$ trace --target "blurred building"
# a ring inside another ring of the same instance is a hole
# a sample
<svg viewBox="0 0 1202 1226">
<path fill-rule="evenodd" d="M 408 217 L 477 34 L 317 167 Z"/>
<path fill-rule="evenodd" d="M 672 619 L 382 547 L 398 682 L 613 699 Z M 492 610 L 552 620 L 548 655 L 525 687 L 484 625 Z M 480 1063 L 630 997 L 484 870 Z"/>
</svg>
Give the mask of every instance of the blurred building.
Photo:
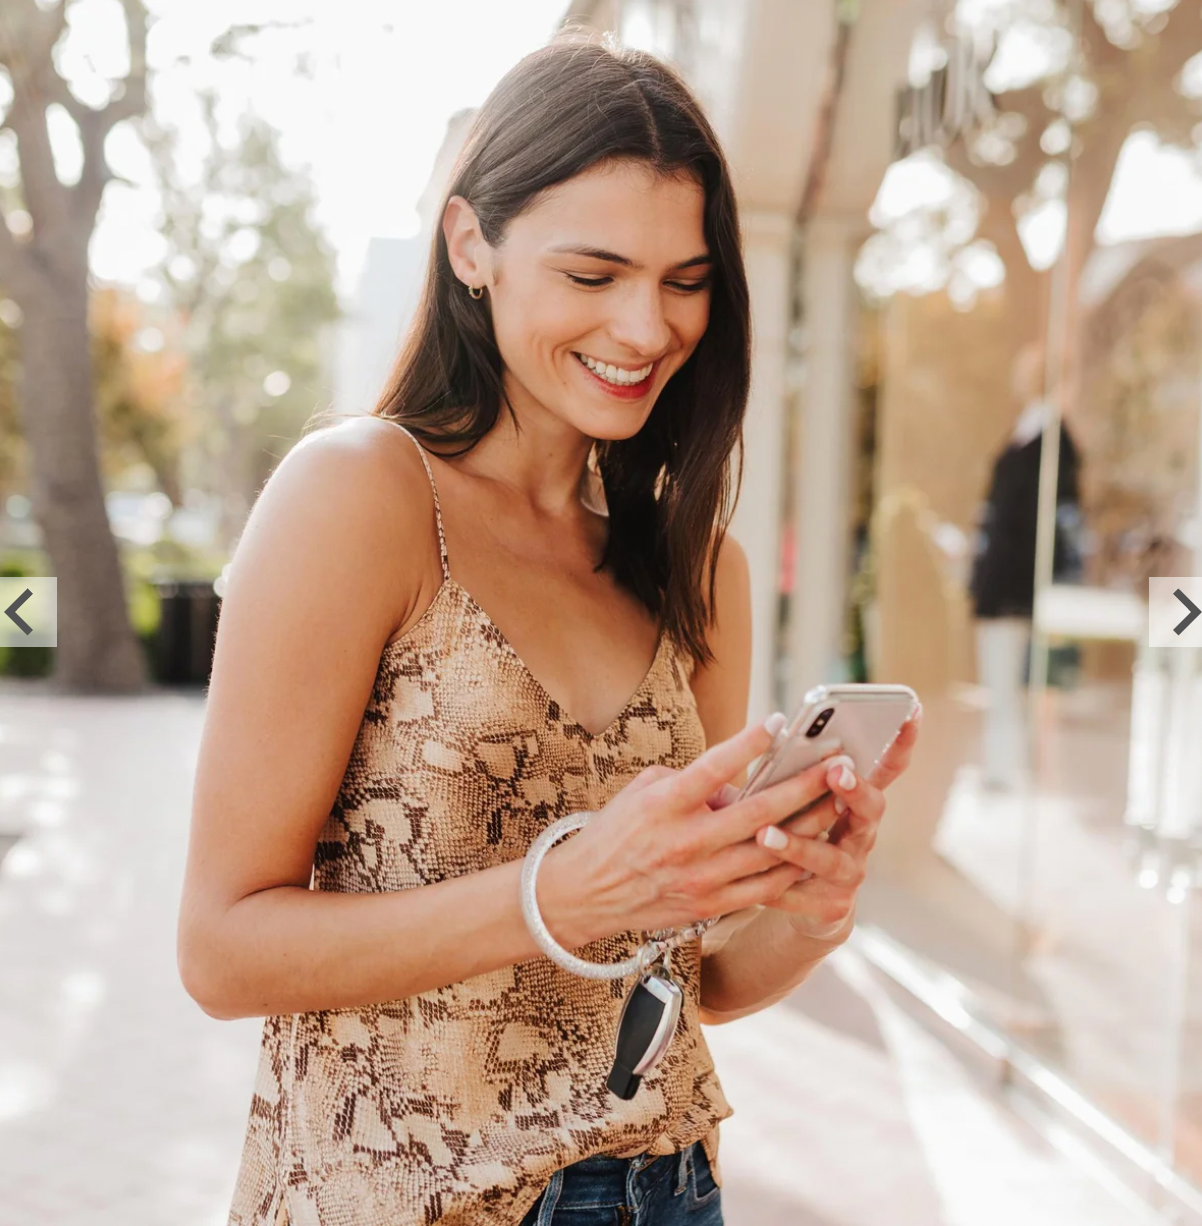
<svg viewBox="0 0 1202 1226">
<path fill-rule="evenodd" d="M 746 433 L 747 473 L 734 527 L 752 562 L 755 629 L 752 715 L 795 701 L 815 682 L 849 678 L 913 684 L 925 702 L 923 741 L 914 766 L 895 787 L 860 912 L 859 947 L 990 1056 L 1061 1129 L 1176 1221 L 1202 1221 L 1202 917 L 1195 886 L 1202 877 L 1202 667 L 1198 652 L 1147 648 L 1149 576 L 1202 574 L 1199 439 L 1202 433 L 1202 179 L 1195 168 L 1202 133 L 1202 29 L 1195 5 L 1061 2 L 996 5 L 950 0 L 575 0 L 567 16 L 674 59 L 706 104 L 730 157 L 739 193 L 755 324 L 754 380 Z M 978 580 L 986 560 L 1002 568 L 1006 601 L 983 600 Z M 1011 768 L 990 779 L 982 767 L 1000 744 Z M 1073 448 L 1072 491 L 1061 449 Z"/>
<path fill-rule="evenodd" d="M 339 412 L 368 412 L 378 400 L 418 302 L 426 267 L 435 215 L 452 167 L 474 112 L 466 109 L 451 117 L 429 180 L 418 202 L 419 233 L 409 238 L 372 237 L 347 312 L 339 326 L 335 360 L 334 407 Z"/>
<path fill-rule="evenodd" d="M 428 252 L 428 236 L 424 231 L 411 238 L 374 237 L 369 240 L 365 260 L 346 313 L 339 326 L 334 387 L 334 407 L 341 412 L 368 412 L 375 405 L 396 357 L 400 341 L 416 308 Z"/>
</svg>

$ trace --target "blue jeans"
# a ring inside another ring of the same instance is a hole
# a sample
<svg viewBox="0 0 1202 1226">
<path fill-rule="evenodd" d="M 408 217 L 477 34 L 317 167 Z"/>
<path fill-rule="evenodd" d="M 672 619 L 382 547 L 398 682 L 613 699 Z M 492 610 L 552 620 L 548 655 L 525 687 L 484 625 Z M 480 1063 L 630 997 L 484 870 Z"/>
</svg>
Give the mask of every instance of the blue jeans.
<svg viewBox="0 0 1202 1226">
<path fill-rule="evenodd" d="M 700 1141 L 675 1154 L 664 1156 L 641 1155 L 631 1158 L 590 1157 L 557 1171 L 519 1226 L 723 1226 L 720 1194 Z"/>
</svg>

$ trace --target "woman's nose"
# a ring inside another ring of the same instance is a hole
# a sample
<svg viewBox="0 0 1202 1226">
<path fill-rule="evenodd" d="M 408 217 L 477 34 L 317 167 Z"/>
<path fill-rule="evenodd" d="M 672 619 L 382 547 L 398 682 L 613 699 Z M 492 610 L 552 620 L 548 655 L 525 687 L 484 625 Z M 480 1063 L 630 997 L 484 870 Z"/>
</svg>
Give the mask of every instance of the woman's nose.
<svg viewBox="0 0 1202 1226">
<path fill-rule="evenodd" d="M 665 315 L 659 286 L 649 290 L 640 289 L 626 296 L 612 321 L 610 330 L 615 340 L 624 345 L 641 357 L 655 358 L 661 355 L 667 347 L 671 334 Z"/>
</svg>

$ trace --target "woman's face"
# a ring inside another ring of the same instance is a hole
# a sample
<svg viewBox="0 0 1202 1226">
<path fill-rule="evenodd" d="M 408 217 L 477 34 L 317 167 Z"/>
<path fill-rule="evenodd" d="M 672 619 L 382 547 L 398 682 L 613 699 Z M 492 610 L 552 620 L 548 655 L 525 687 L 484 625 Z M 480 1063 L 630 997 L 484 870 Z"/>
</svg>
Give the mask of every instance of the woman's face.
<svg viewBox="0 0 1202 1226">
<path fill-rule="evenodd" d="M 712 263 L 703 232 L 704 190 L 690 175 L 663 177 L 641 162 L 629 160 L 599 165 L 548 191 L 510 224 L 496 249 L 476 240 L 476 279 L 456 267 L 463 280 L 488 286 L 496 339 L 505 368 L 506 387 L 518 417 L 541 412 L 552 414 L 593 439 L 624 439 L 640 430 L 665 384 L 690 356 L 708 325 Z M 460 212 L 460 221 L 474 226 L 474 218 Z M 447 232 L 454 264 L 456 244 Z"/>
</svg>

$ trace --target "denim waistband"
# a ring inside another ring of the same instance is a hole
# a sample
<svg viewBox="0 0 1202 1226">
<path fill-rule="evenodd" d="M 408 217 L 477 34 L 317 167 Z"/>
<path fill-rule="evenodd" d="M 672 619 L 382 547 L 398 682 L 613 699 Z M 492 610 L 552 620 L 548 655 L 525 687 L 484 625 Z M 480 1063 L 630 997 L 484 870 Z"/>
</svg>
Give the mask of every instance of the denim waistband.
<svg viewBox="0 0 1202 1226">
<path fill-rule="evenodd" d="M 694 1199 L 696 1192 L 696 1170 L 699 1166 L 708 1173 L 708 1164 L 700 1141 L 669 1155 L 642 1154 L 627 1158 L 597 1155 L 582 1159 L 556 1172 L 540 1200 L 524 1221 L 523 1226 L 548 1226 L 557 1210 L 591 1211 L 609 1223 L 618 1209 L 625 1207 L 633 1209 L 649 1201 Z"/>
</svg>

